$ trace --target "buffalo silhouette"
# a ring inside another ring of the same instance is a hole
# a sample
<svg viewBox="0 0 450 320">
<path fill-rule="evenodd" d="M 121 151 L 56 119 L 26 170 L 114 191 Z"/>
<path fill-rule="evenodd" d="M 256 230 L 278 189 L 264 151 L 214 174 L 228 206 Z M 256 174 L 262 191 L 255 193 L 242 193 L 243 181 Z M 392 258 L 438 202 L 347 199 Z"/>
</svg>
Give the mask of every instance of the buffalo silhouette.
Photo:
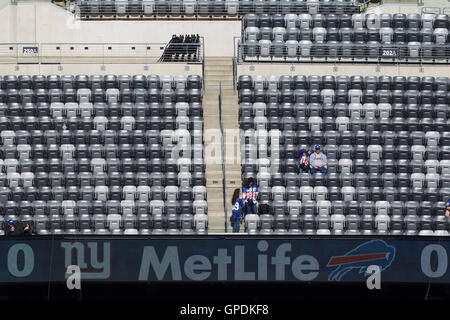
<svg viewBox="0 0 450 320">
<path fill-rule="evenodd" d="M 365 273 L 367 269 L 370 265 L 378 265 L 382 271 L 389 267 L 393 261 L 395 256 L 395 247 L 388 245 L 384 240 L 371 240 L 360 245 L 354 249 L 346 253 L 345 255 L 336 257 L 336 256 L 331 257 L 327 267 L 339 266 L 331 272 L 328 278 L 329 281 L 340 281 L 344 275 L 353 269 L 359 269 L 359 273 Z"/>
</svg>

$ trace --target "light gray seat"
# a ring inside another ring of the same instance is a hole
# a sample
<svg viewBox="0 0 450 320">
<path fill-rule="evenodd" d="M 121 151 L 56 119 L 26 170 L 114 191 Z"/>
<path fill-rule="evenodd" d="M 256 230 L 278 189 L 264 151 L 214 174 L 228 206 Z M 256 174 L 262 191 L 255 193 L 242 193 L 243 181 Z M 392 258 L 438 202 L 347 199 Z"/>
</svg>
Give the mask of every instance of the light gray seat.
<svg viewBox="0 0 450 320">
<path fill-rule="evenodd" d="M 249 235 L 250 234 L 257 234 L 259 229 L 260 221 L 259 216 L 255 214 L 247 214 L 245 217 L 245 227 Z"/>
</svg>

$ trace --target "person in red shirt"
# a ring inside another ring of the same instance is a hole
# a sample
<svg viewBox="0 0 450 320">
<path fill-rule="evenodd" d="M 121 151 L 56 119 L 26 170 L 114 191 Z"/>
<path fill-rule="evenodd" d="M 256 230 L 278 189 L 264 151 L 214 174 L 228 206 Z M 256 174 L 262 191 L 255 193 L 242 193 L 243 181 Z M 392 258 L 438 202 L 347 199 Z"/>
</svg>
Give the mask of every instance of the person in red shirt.
<svg viewBox="0 0 450 320">
<path fill-rule="evenodd" d="M 258 188 L 254 182 L 254 179 L 251 177 L 247 179 L 247 184 L 243 189 L 243 198 L 245 202 L 245 214 L 247 214 L 252 213 L 257 214 L 257 200 L 256 200 L 258 192 Z"/>
</svg>

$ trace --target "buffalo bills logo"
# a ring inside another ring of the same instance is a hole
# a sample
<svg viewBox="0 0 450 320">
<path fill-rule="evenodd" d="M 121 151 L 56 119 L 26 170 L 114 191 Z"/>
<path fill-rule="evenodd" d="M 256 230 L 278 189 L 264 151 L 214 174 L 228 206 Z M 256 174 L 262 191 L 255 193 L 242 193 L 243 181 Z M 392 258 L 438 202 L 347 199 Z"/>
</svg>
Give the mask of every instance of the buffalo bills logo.
<svg viewBox="0 0 450 320">
<path fill-rule="evenodd" d="M 379 266 L 381 271 L 387 269 L 393 261 L 395 256 L 395 247 L 388 245 L 384 240 L 371 240 L 360 245 L 342 256 L 335 256 L 331 257 L 326 267 L 338 267 L 332 271 L 328 278 L 329 281 L 340 281 L 344 275 L 353 269 L 359 269 L 359 273 L 365 273 L 368 266 L 373 265 Z"/>
</svg>

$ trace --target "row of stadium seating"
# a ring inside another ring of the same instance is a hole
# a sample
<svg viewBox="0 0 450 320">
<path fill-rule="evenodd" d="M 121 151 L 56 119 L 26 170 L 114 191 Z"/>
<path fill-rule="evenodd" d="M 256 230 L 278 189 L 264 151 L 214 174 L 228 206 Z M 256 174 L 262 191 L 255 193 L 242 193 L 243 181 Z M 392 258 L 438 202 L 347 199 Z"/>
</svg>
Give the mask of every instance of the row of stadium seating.
<svg viewBox="0 0 450 320">
<path fill-rule="evenodd" d="M 241 129 L 246 130 L 252 129 L 259 130 L 295 130 L 302 131 L 306 130 L 321 131 L 353 131 L 355 134 L 362 130 L 370 132 L 375 131 L 392 131 L 398 133 L 402 131 L 409 131 L 409 132 L 430 130 L 437 131 L 448 131 L 450 128 L 450 120 L 438 119 L 419 120 L 415 118 L 410 118 L 407 120 L 401 117 L 397 117 L 393 119 L 385 118 L 358 118 L 352 119 L 348 117 L 325 117 L 324 119 L 320 117 L 296 117 L 298 118 L 290 117 L 283 118 L 281 117 L 256 117 L 253 119 L 249 117 L 243 117 L 240 121 Z"/>
<path fill-rule="evenodd" d="M 369 233 L 417 234 L 421 221 L 418 215 L 424 216 L 428 226 L 421 226 L 422 234 L 433 234 L 434 229 L 439 234 L 448 229 L 446 219 L 444 228 L 437 226 L 429 216 L 437 214 L 436 210 L 442 210 L 450 192 L 450 139 L 447 118 L 448 78 L 416 77 L 354 77 L 312 76 L 253 77 L 242 74 L 238 81 L 240 108 L 239 114 L 241 131 L 242 179 L 254 178 L 259 189 L 257 198 L 259 205 L 266 204 L 270 206 L 273 216 L 265 214 L 260 216 L 249 215 L 246 224 L 249 233 L 288 232 L 298 233 L 302 230 L 309 234 L 344 234 Z M 321 151 L 328 157 L 327 173 L 298 173 L 297 164 L 300 149 L 312 150 L 315 144 L 321 145 Z M 307 99 L 279 104 L 277 100 L 266 99 L 266 92 L 272 97 L 291 90 L 306 93 Z M 423 105 L 438 118 L 424 118 L 420 120 L 411 116 Z M 378 214 L 364 227 L 363 206 L 371 206 L 372 213 Z M 346 215 L 356 215 L 357 226 L 345 225 Z M 415 210 L 426 204 L 428 212 L 421 214 L 406 210 L 413 204 Z M 398 226 L 391 225 L 389 215 L 407 215 L 404 221 L 397 217 Z M 439 131 L 422 125 L 431 124 L 438 119 L 442 126 Z M 436 96 L 443 92 L 443 106 L 436 109 Z M 415 227 L 398 227 L 410 220 Z M 339 91 L 342 100 L 337 103 L 335 94 Z M 394 211 L 391 204 L 404 209 Z M 389 94 L 392 88 L 396 93 L 394 98 Z M 357 205 L 357 213 L 350 208 Z M 385 213 L 378 212 L 383 206 Z M 428 100 L 428 92 L 433 98 Z M 263 99 L 259 101 L 260 92 Z"/>
<path fill-rule="evenodd" d="M 136 103 L 128 102 L 119 103 L 115 102 L 103 103 L 105 102 L 84 102 L 79 104 L 78 102 L 70 102 L 64 103 L 59 101 L 65 99 L 50 97 L 50 106 L 45 102 L 31 103 L 33 102 L 22 102 L 0 103 L 0 115 L 3 116 L 15 117 L 19 116 L 28 117 L 52 117 L 57 118 L 63 116 L 69 119 L 74 118 L 78 121 L 80 117 L 100 117 L 105 116 L 110 118 L 113 117 L 144 117 L 202 117 L 203 111 L 201 102 L 194 102 L 190 103 L 184 102 L 176 102 L 175 104 L 171 102 L 160 103 L 156 102 L 147 103 L 141 102 Z M 153 122 L 160 122 L 164 119 L 155 120 Z M 194 122 L 195 118 L 189 119 Z M 166 121 L 171 118 L 165 118 Z"/>
<path fill-rule="evenodd" d="M 80 15 L 83 18 L 92 16 L 113 15 L 172 16 L 230 16 L 243 15 L 247 13 L 335 13 L 341 14 L 346 13 L 359 13 L 359 2 L 354 0 L 272 0 L 268 1 L 264 0 L 76 0 L 75 5 L 75 13 Z"/>
<path fill-rule="evenodd" d="M 416 118 L 422 118 L 418 123 L 423 127 L 431 128 L 433 124 L 432 119 L 436 120 L 435 124 L 444 125 L 442 121 L 446 121 L 448 117 L 448 109 L 446 104 L 407 104 L 397 103 L 392 105 L 388 103 L 373 103 L 357 104 L 337 103 L 336 104 L 328 103 L 322 107 L 318 107 L 318 103 L 310 103 L 272 102 L 268 103 L 262 102 L 251 103 L 247 102 L 240 104 L 240 111 L 242 116 L 247 117 L 252 115 L 256 116 L 279 117 L 277 116 L 290 117 L 305 117 L 318 116 L 326 119 L 342 117 L 360 116 L 363 118 L 374 118 L 375 124 L 382 119 L 393 118 L 393 124 L 398 126 L 398 132 L 402 128 L 401 124 L 396 122 L 395 119 L 401 117 L 407 118 L 411 117 L 405 125 L 405 127 L 411 127 L 418 122 Z M 311 120 L 311 123 L 318 122 L 328 123 L 327 122 L 316 119 Z M 286 122 L 290 125 L 290 120 L 286 119 L 281 123 Z M 436 121 L 441 118 L 441 121 Z M 273 121 L 268 123 L 273 124 Z"/>
<path fill-rule="evenodd" d="M 33 89 L 16 89 L 0 90 L 0 103 L 31 103 L 62 102 L 78 102 L 81 104 L 85 102 L 107 102 L 112 103 L 123 102 L 146 103 L 155 103 L 197 102 L 201 102 L 201 90 L 197 89 L 160 89 L 121 89 L 123 90 L 108 88 L 110 89 L 96 89 L 92 92 L 91 89 L 65 89 L 64 91 L 60 89 L 38 89 L 33 91 Z"/>
<path fill-rule="evenodd" d="M 16 116 L 11 117 L 5 116 L 0 116 L 0 130 L 26 130 L 31 131 L 40 130 L 44 131 L 53 130 L 101 130 L 99 131 L 110 130 L 116 131 L 121 130 L 139 130 L 143 131 L 152 130 L 169 130 L 184 129 L 201 130 L 202 126 L 202 117 L 192 117 L 192 119 L 186 116 L 180 116 L 176 117 L 170 116 L 164 117 L 154 116 L 150 117 L 142 116 L 137 117 L 127 116 L 120 117 L 116 116 L 104 117 L 106 116 L 86 117 L 74 117 L 66 118 L 62 116 L 54 117 L 43 116 L 39 117 L 29 116 L 24 117 Z"/>
<path fill-rule="evenodd" d="M 288 88 L 279 91 L 276 89 L 256 89 L 253 93 L 248 89 L 242 89 L 240 92 L 240 102 L 277 103 L 335 103 L 369 103 L 400 104 L 404 103 L 411 104 L 446 104 L 449 96 L 447 91 L 441 90 L 434 92 L 430 90 L 419 92 L 419 90 L 395 90 L 381 89 L 377 90 L 371 89 L 352 89 L 348 90 L 344 89 L 297 89 L 293 90 Z"/>
<path fill-rule="evenodd" d="M 425 14 L 421 15 L 415 14 L 406 15 L 402 14 L 368 14 L 340 15 L 278 14 L 272 16 L 248 14 L 243 20 L 242 49 L 243 58 L 247 61 L 253 60 L 268 61 L 272 60 L 287 61 L 310 61 L 319 60 L 344 61 L 349 60 L 376 61 L 380 59 L 395 60 L 403 60 L 409 62 L 419 62 L 417 61 L 448 63 L 450 58 L 449 16 L 442 14 Z"/>
<path fill-rule="evenodd" d="M 155 74 L 146 76 L 142 74 L 133 76 L 124 74 L 120 75 L 87 75 L 83 74 L 75 75 L 67 74 L 65 75 L 50 75 L 46 76 L 42 75 L 18 75 L 20 76 L 10 75 L 0 76 L 0 89 L 4 90 L 11 89 L 60 89 L 64 90 L 69 89 L 82 89 L 87 88 L 92 90 L 99 89 L 159 89 L 202 89 L 202 83 L 200 75 L 175 75 L 177 76 L 165 75 L 160 76 Z"/>
<path fill-rule="evenodd" d="M 174 76 L 168 75 L 157 75 L 153 74 L 148 76 L 142 75 L 91 75 L 89 76 L 84 74 L 74 75 L 66 75 L 32 75 L 21 75 L 17 76 L 13 75 L 8 75 L 0 76 L 0 89 L 4 90 L 13 89 L 60 89 L 64 90 L 69 89 L 82 89 L 87 88 L 93 91 L 97 89 L 117 89 L 121 90 L 126 89 L 202 89 L 202 83 L 200 75 L 187 75 L 189 76 L 179 75 Z"/>
<path fill-rule="evenodd" d="M 171 89 L 126 89 L 110 88 L 105 90 L 98 88 L 93 91 L 87 88 L 81 89 L 65 89 L 64 91 L 60 89 L 39 89 L 35 90 L 31 89 L 16 89 L 0 90 L 0 103 L 31 103 L 62 102 L 79 102 L 80 104 L 86 102 L 107 102 L 112 103 L 123 102 L 146 103 L 154 103 L 197 102 L 201 102 L 201 90 L 197 89 L 188 89 L 180 88 L 175 90 Z"/>
<path fill-rule="evenodd" d="M 145 206 L 141 208 L 143 213 L 137 214 L 112 213 L 119 211 L 109 210 L 109 214 L 99 213 L 93 214 L 86 210 L 79 210 L 80 206 L 75 210 L 67 210 L 68 213 L 63 215 L 58 212 L 54 214 L 47 215 L 44 213 L 33 216 L 26 215 L 18 216 L 11 216 L 24 222 L 32 221 L 33 227 L 39 235 L 47 235 L 51 234 L 55 235 L 62 234 L 72 235 L 79 234 L 101 234 L 99 235 L 111 234 L 118 235 L 122 234 L 126 235 L 137 234 L 147 235 L 154 234 L 204 234 L 206 231 L 205 227 L 206 223 L 206 215 L 202 214 L 162 214 L 154 212 L 150 215 L 151 209 Z M 98 208 L 105 208 L 105 204 L 99 201 Z M 0 234 L 4 234 L 4 230 L 0 230 Z M 77 208 L 76 204 L 73 208 Z"/>
<path fill-rule="evenodd" d="M 426 77 L 411 76 L 407 77 L 403 76 L 349 76 L 343 75 L 335 76 L 331 75 L 323 76 L 286 75 L 278 76 L 272 75 L 267 77 L 259 75 L 253 77 L 246 75 L 239 76 L 237 86 L 238 90 L 248 89 L 252 89 L 256 90 L 261 89 L 312 89 L 319 90 L 323 89 L 344 90 L 356 89 L 357 90 L 406 90 L 437 91 L 450 91 L 450 80 L 446 77 L 438 77 L 424 76 Z"/>
<path fill-rule="evenodd" d="M 445 14 L 435 14 L 427 13 L 423 14 L 413 13 L 408 14 L 402 13 L 396 13 L 392 14 L 388 13 L 376 14 L 372 13 L 368 14 L 307 14 L 309 13 L 297 14 L 292 13 L 286 14 L 255 14 L 249 13 L 244 16 L 242 21 L 244 29 L 248 27 L 269 28 L 296 28 L 300 29 L 323 28 L 352 28 L 356 30 L 361 28 L 370 30 L 384 28 L 419 30 L 417 29 L 436 29 L 441 28 L 448 29 L 449 25 L 449 17 Z"/>
<path fill-rule="evenodd" d="M 289 215 L 281 214 L 270 214 L 258 215 L 250 214 L 246 216 L 246 231 L 250 234 L 276 234 L 281 235 L 285 234 L 326 235 L 389 235 L 428 236 L 432 235 L 439 236 L 448 236 L 448 218 L 442 215 L 435 217 L 429 214 L 422 215 L 410 214 L 405 215 L 400 204 L 394 209 L 394 203 L 391 207 L 393 211 L 391 215 L 385 214 L 389 211 L 385 207 L 381 209 L 377 208 L 377 214 L 374 215 L 373 204 L 368 201 L 361 203 L 353 201 L 346 204 L 341 201 L 333 201 L 333 211 L 329 213 L 329 201 L 321 207 L 322 213 L 316 212 L 313 203 L 307 201 L 301 205 L 297 203 L 292 203 L 289 210 Z M 427 207 L 431 209 L 428 213 L 441 209 L 441 207 Z M 431 202 L 424 202 L 422 206 L 429 206 Z M 436 204 L 443 206 L 445 202 L 440 202 Z M 344 208 L 348 206 L 348 212 Z"/>
<path fill-rule="evenodd" d="M 203 152 L 203 120 L 201 88 L 201 78 L 197 76 L 110 76 L 79 76 L 3 76 L 1 83 L 7 97 L 2 104 L 0 122 L 1 137 L 0 156 L 0 212 L 5 221 L 12 220 L 32 223 L 37 234 L 115 233 L 137 234 L 164 233 L 170 228 L 170 233 L 207 233 L 206 179 Z M 153 92 L 173 92 L 174 87 L 176 92 L 191 90 L 190 99 L 162 99 L 161 103 L 142 98 Z M 55 95 L 50 99 L 40 99 L 39 92 L 48 90 L 60 92 L 72 91 L 70 102 Z M 108 99 L 95 100 L 95 92 L 105 91 Z M 124 91 L 139 93 L 132 99 L 125 98 Z"/>
</svg>

